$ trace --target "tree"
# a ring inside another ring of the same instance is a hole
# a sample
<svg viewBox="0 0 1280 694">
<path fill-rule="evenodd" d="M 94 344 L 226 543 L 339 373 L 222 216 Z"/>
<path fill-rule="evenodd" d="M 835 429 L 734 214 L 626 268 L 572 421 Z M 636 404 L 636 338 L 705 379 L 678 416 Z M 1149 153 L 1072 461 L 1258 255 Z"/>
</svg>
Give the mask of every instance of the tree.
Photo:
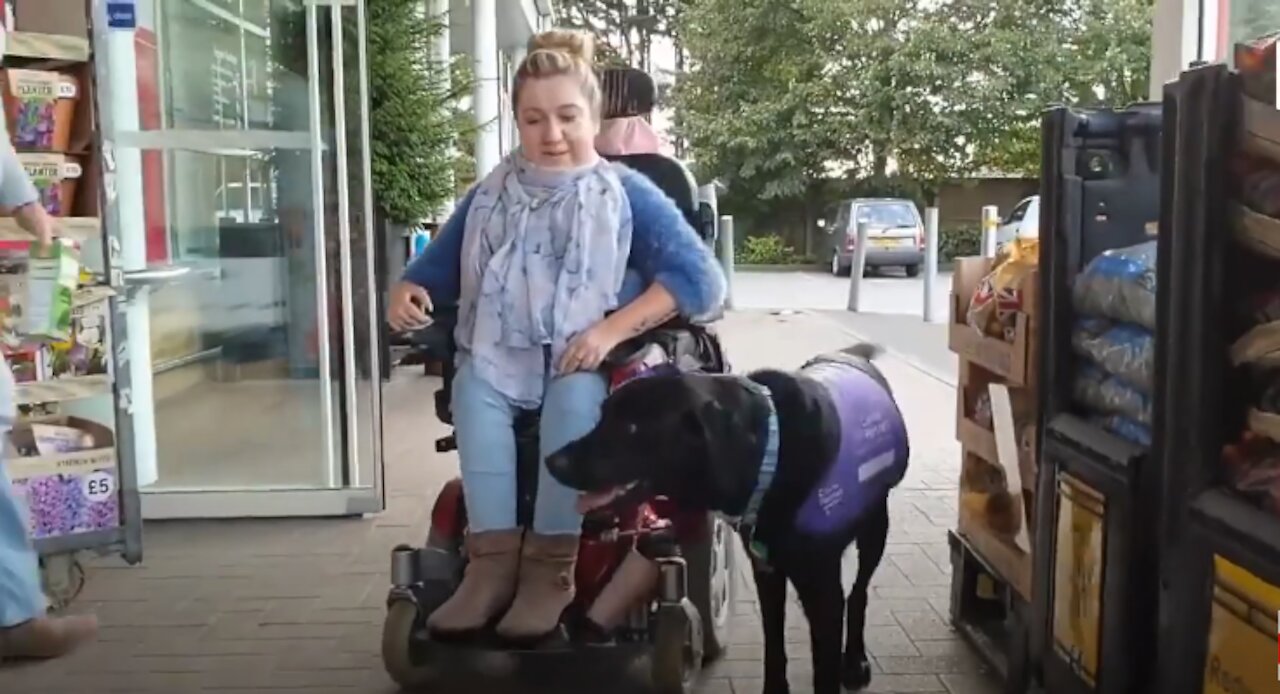
<svg viewBox="0 0 1280 694">
<path fill-rule="evenodd" d="M 671 39 L 673 32 L 673 24 L 680 8 L 688 0 L 559 0 L 558 5 L 561 23 L 565 26 L 591 32 L 598 40 L 597 53 L 601 62 L 632 66 L 647 71 L 652 70 L 652 56 L 655 40 L 662 38 Z"/>
<path fill-rule="evenodd" d="M 375 0 L 367 4 L 368 73 L 371 143 L 372 186 L 377 204 L 390 221 L 401 224 L 414 224 L 430 216 L 457 193 L 453 187 L 455 161 L 454 148 L 459 139 L 461 122 L 456 105 L 471 89 L 466 79 L 449 79 L 452 66 L 432 59 L 432 41 L 448 28 L 441 19 L 426 16 L 423 0 Z M 455 78 L 466 74 L 458 70 Z"/>
<path fill-rule="evenodd" d="M 825 53 L 814 48 L 813 40 L 825 19 L 816 6 L 833 4 L 831 0 L 805 0 L 796 4 L 766 0 L 702 0 L 686 7 L 679 28 L 681 40 L 689 53 L 689 71 L 680 76 L 672 95 L 678 133 L 687 138 L 700 180 L 718 178 L 729 185 L 728 201 L 758 213 L 770 209 L 784 211 L 792 223 L 812 227 L 821 212 L 821 192 L 830 177 L 827 163 L 851 161 L 861 155 L 861 141 L 847 132 L 852 121 L 841 115 L 849 109 L 838 84 L 828 78 Z"/>
</svg>

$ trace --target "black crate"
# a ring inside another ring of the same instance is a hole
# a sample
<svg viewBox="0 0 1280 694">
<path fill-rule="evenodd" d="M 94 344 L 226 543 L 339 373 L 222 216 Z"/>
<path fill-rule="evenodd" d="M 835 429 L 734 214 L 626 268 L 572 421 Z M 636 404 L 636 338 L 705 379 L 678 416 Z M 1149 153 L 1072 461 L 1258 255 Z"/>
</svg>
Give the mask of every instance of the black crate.
<svg viewBox="0 0 1280 694">
<path fill-rule="evenodd" d="M 1161 292 L 1168 295 L 1167 367 L 1160 376 L 1166 397 L 1158 404 L 1168 425 L 1161 434 L 1163 511 L 1160 518 L 1159 692 L 1170 694 L 1196 694 L 1204 690 L 1214 578 L 1213 557 L 1219 555 L 1274 586 L 1280 586 L 1280 521 L 1221 485 L 1222 448 L 1242 431 L 1249 384 L 1243 375 L 1228 368 L 1227 350 L 1241 330 L 1231 310 L 1247 294 L 1239 284 L 1257 261 L 1232 241 L 1229 203 L 1232 185 L 1231 160 L 1237 148 L 1240 79 L 1224 65 L 1191 69 L 1165 88 L 1165 109 L 1169 116 L 1165 148 L 1174 163 L 1162 203 L 1161 256 Z"/>
<path fill-rule="evenodd" d="M 1088 262 L 1104 251 L 1149 241 L 1156 232 L 1161 202 L 1164 115 L 1160 104 L 1143 104 L 1120 110 L 1053 109 L 1043 119 L 1040 241 L 1039 436 L 1036 520 L 1030 658 L 1033 671 L 1048 692 L 1096 691 L 1129 694 L 1144 690 L 1154 658 L 1157 564 L 1153 531 L 1160 510 L 1154 490 L 1159 489 L 1160 468 L 1150 463 L 1155 453 L 1132 446 L 1073 414 L 1071 387 L 1075 360 L 1070 341 L 1075 318 L 1071 290 L 1074 279 Z M 1106 509 L 1104 531 L 1105 541 L 1098 655 L 1095 673 L 1082 665 L 1078 654 L 1066 652 L 1055 640 L 1053 612 L 1057 566 L 1057 527 L 1063 504 L 1059 487 L 1069 478 L 1082 483 L 1101 496 Z M 1160 326 L 1164 309 L 1157 305 L 1155 402 L 1160 398 L 1161 347 Z M 1153 443 L 1159 442 L 1160 415 L 1153 411 Z M 1142 644 L 1150 645 L 1150 655 L 1141 657 Z"/>
<path fill-rule="evenodd" d="M 1079 110 L 1060 108 L 1046 113 L 1042 125 L 1042 153 L 1040 223 L 1040 359 L 1039 402 L 1041 426 L 1060 413 L 1069 411 L 1072 360 L 1070 334 L 1075 315 L 1071 304 L 1071 282 L 1089 261 L 1106 250 L 1129 246 L 1150 240 L 1160 211 L 1160 173 L 1162 116 L 1160 104 L 1144 104 L 1121 110 Z"/>
<path fill-rule="evenodd" d="M 1039 515 L 1036 572 L 1046 567 L 1052 572 L 1047 577 L 1036 573 L 1035 601 L 1037 626 L 1042 628 L 1041 680 L 1045 691 L 1064 694 L 1091 692 L 1126 694 L 1144 691 L 1155 659 L 1154 626 L 1156 610 L 1153 567 L 1143 565 L 1143 547 L 1150 544 L 1150 526 L 1139 515 L 1146 509 L 1134 492 L 1140 472 L 1149 466 L 1149 451 L 1112 435 L 1071 414 L 1061 414 L 1048 424 L 1042 438 L 1041 479 L 1051 501 L 1052 513 Z M 1073 639 L 1074 626 L 1088 628 L 1088 620 L 1064 615 L 1057 602 L 1094 615 L 1093 634 Z M 1098 550 L 1075 543 L 1075 539 L 1095 537 L 1100 543 Z M 1070 577 L 1068 586 L 1062 583 L 1064 571 Z M 1068 536 L 1072 542 L 1060 544 Z"/>
</svg>

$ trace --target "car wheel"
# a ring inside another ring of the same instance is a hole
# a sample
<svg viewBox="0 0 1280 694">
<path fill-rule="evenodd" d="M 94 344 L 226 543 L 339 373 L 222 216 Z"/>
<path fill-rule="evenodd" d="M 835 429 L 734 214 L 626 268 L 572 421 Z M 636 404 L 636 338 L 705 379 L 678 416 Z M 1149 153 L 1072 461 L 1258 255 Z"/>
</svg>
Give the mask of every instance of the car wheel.
<svg viewBox="0 0 1280 694">
<path fill-rule="evenodd" d="M 913 278 L 919 276 L 920 272 L 920 265 L 907 265 L 905 267 L 906 277 Z"/>
<path fill-rule="evenodd" d="M 837 253 L 833 253 L 831 257 L 830 266 L 830 271 L 832 275 L 837 277 L 844 276 L 846 273 L 840 262 L 839 256 Z"/>
</svg>

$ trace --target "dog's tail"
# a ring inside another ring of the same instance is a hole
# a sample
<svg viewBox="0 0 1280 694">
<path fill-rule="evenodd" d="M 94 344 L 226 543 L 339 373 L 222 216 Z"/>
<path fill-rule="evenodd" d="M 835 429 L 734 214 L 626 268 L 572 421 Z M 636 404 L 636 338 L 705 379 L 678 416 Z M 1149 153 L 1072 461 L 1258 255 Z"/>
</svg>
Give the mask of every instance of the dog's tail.
<svg viewBox="0 0 1280 694">
<path fill-rule="evenodd" d="M 883 354 L 884 350 L 880 345 L 873 343 L 865 342 L 861 342 L 842 350 L 843 353 L 869 361 L 873 361 Z"/>
</svg>

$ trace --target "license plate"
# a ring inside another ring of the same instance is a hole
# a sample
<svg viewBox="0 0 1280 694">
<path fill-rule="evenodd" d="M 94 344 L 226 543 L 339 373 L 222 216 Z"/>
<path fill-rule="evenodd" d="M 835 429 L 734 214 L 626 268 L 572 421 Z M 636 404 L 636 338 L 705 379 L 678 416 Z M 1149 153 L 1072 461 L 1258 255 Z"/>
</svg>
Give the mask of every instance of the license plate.
<svg viewBox="0 0 1280 694">
<path fill-rule="evenodd" d="M 891 239 L 872 239 L 872 246 L 883 248 L 892 248 L 901 245 L 903 240 L 890 238 Z"/>
</svg>

